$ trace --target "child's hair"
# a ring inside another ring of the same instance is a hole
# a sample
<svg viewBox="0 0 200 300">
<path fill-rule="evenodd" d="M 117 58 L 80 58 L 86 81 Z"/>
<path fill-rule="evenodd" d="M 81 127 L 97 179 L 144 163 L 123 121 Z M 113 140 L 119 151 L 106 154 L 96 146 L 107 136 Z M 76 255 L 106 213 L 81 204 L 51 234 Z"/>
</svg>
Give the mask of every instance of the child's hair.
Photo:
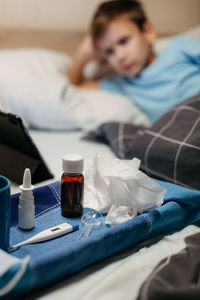
<svg viewBox="0 0 200 300">
<path fill-rule="evenodd" d="M 95 42 L 98 40 L 107 28 L 110 22 L 116 18 L 123 15 L 127 15 L 130 20 L 136 24 L 141 31 L 143 30 L 143 25 L 147 20 L 142 4 L 139 1 L 135 0 L 111 0 L 113 1 L 108 1 L 101 4 L 98 8 L 94 16 L 91 26 L 91 34 L 94 41 Z"/>
</svg>

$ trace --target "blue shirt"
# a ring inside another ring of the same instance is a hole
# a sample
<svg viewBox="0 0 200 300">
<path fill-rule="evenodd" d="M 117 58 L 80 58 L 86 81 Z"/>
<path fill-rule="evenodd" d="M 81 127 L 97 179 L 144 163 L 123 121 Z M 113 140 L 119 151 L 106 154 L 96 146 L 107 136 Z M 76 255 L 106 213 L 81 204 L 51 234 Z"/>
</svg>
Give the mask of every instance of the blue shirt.
<svg viewBox="0 0 200 300">
<path fill-rule="evenodd" d="M 200 93 L 200 42 L 180 35 L 172 39 L 171 41 L 162 52 L 158 54 L 156 60 L 142 71 L 138 76 L 134 77 L 117 76 L 113 78 L 99 80 L 100 88 L 106 90 L 122 94 L 127 97 L 141 109 L 150 119 L 153 123 L 155 121 L 172 107 L 184 100 Z"/>
</svg>

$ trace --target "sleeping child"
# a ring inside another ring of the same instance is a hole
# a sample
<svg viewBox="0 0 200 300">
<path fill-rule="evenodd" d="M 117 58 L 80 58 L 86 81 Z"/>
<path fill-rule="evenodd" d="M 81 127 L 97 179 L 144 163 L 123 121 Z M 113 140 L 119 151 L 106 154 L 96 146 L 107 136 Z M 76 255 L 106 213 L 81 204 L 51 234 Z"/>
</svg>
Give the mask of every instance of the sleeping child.
<svg viewBox="0 0 200 300">
<path fill-rule="evenodd" d="M 181 35 L 174 37 L 164 50 L 157 55 L 155 53 L 153 47 L 156 37 L 156 31 L 148 20 L 141 4 L 139 1 L 123 0 L 106 1 L 100 5 L 95 14 L 92 22 L 90 34 L 84 40 L 77 51 L 70 66 L 66 71 L 71 83 L 82 88 L 97 88 L 120 94 L 129 98 L 131 102 L 135 104 L 154 122 L 174 105 L 179 103 L 187 98 L 194 96 L 200 93 L 200 42 Z M 83 74 L 84 67 L 90 60 L 102 59 L 106 61 L 111 68 L 115 71 L 116 75 L 112 77 L 104 78 L 97 81 L 85 81 Z"/>
</svg>

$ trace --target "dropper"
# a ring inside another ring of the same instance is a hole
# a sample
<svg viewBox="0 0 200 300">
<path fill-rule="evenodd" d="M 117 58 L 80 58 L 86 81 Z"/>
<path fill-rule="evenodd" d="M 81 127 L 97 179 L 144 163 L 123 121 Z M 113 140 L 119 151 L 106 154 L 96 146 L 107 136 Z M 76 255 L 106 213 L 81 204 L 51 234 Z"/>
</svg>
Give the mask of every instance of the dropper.
<svg viewBox="0 0 200 300">
<path fill-rule="evenodd" d="M 18 225 L 21 229 L 28 230 L 33 228 L 34 227 L 34 223 L 35 209 L 33 192 L 34 187 L 31 183 L 31 173 L 29 168 L 26 168 L 24 172 L 23 179 L 23 184 L 18 187 L 21 191 L 21 193 L 19 198 L 18 213 Z"/>
</svg>

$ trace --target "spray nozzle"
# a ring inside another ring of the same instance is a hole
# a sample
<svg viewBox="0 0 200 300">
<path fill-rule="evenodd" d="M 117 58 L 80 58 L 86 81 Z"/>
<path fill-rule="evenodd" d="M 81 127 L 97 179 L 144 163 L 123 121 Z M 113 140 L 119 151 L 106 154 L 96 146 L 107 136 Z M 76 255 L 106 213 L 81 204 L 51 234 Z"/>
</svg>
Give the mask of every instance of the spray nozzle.
<svg viewBox="0 0 200 300">
<path fill-rule="evenodd" d="M 32 190 L 35 188 L 33 187 L 35 186 L 31 185 L 31 173 L 29 168 L 26 168 L 24 172 L 23 179 L 23 184 L 19 186 L 21 187 L 18 187 L 22 190 Z"/>
</svg>

